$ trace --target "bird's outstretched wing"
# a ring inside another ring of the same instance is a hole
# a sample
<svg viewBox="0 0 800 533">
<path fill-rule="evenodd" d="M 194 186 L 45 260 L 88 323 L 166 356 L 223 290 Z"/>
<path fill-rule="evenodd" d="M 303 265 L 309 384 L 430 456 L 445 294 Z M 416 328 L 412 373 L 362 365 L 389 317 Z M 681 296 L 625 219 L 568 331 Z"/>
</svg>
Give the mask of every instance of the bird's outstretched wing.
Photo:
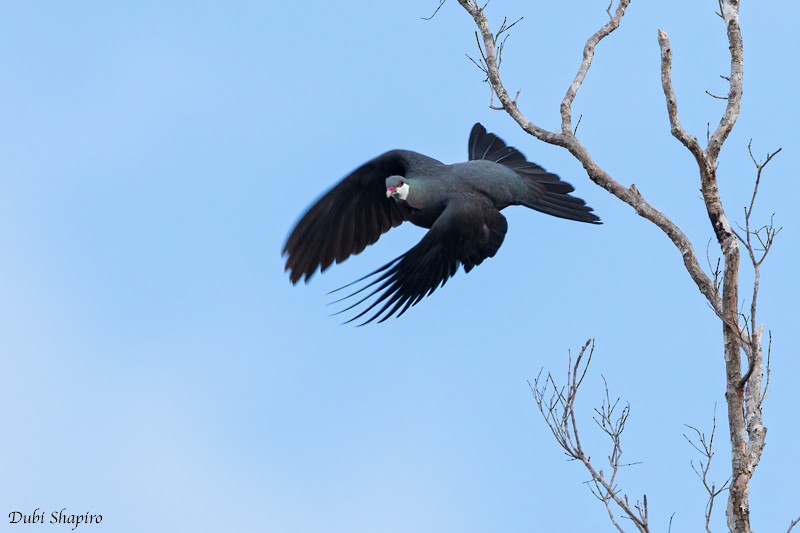
<svg viewBox="0 0 800 533">
<path fill-rule="evenodd" d="M 359 325 L 369 323 L 383 315 L 378 322 L 382 322 L 394 315 L 399 316 L 426 296 L 431 294 L 455 274 L 461 264 L 467 273 L 486 258 L 494 256 L 501 245 L 507 230 L 507 220 L 494 207 L 488 199 L 482 196 L 465 194 L 451 199 L 444 211 L 421 241 L 404 254 L 357 281 L 338 290 L 375 276 L 368 284 L 336 302 L 341 302 L 372 288 L 371 292 L 337 314 L 351 310 L 374 297 L 367 307 L 346 322 L 355 321 L 379 307 L 371 316 Z"/>
<path fill-rule="evenodd" d="M 307 282 L 319 267 L 323 272 L 334 262 L 342 262 L 351 255 L 360 253 L 368 245 L 375 243 L 384 232 L 403 223 L 404 218 L 393 199 L 385 197 L 385 179 L 392 175 L 405 175 L 407 163 L 402 151 L 390 151 L 366 163 L 354 171 L 321 197 L 301 218 L 289 236 L 283 249 L 283 254 L 288 256 L 284 270 L 290 271 L 290 281 L 296 284 L 303 276 Z"/>
</svg>

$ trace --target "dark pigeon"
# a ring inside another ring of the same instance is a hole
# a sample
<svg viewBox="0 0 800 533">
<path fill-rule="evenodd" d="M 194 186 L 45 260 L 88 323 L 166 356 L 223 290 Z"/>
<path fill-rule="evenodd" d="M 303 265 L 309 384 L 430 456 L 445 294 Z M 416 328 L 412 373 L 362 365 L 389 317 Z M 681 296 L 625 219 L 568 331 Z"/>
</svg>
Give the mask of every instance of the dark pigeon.
<svg viewBox="0 0 800 533">
<path fill-rule="evenodd" d="M 302 278 L 307 282 L 318 268 L 322 273 L 334 262 L 339 263 L 377 241 L 382 234 L 406 221 L 430 229 L 419 243 L 405 253 L 364 277 L 338 290 L 373 277 L 366 285 L 336 302 L 370 291 L 341 312 L 350 310 L 374 297 L 349 323 L 374 311 L 362 324 L 400 315 L 441 286 L 462 266 L 467 273 L 499 250 L 507 230 L 507 220 L 499 211 L 511 205 L 521 205 L 556 217 L 595 224 L 602 223 L 583 200 L 569 195 L 575 189 L 556 175 L 525 159 L 524 155 L 476 123 L 469 137 L 469 162 L 448 165 L 414 151 L 392 150 L 364 164 L 323 195 L 302 217 L 288 238 L 282 253 L 288 256 L 285 267 L 294 285 Z"/>
</svg>

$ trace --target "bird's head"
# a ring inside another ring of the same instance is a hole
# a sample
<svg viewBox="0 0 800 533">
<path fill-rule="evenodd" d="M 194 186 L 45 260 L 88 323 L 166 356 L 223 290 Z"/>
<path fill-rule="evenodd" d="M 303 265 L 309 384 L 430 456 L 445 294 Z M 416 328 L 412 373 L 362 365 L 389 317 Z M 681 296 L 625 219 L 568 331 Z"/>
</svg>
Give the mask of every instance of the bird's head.
<svg viewBox="0 0 800 533">
<path fill-rule="evenodd" d="M 394 198 L 397 200 L 405 201 L 409 192 L 409 186 L 404 177 L 395 175 L 386 178 L 386 194 L 387 198 Z"/>
</svg>

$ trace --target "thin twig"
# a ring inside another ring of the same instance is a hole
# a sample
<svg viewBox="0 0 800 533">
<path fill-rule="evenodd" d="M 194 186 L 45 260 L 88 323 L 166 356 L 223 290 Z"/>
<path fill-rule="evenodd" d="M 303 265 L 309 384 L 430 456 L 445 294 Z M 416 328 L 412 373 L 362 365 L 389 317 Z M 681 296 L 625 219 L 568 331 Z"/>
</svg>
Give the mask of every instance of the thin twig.
<svg viewBox="0 0 800 533">
<path fill-rule="evenodd" d="M 419 17 L 423 20 L 424 20 L 428 21 L 433 19 L 439 11 L 446 1 L 447 0 L 440 0 L 440 1 L 437 7 L 431 16 L 426 18 L 427 17 Z"/>
<path fill-rule="evenodd" d="M 728 100 L 728 97 L 726 96 L 719 96 L 712 93 L 707 90 L 706 89 L 705 93 L 715 99 L 724 100 Z"/>
<path fill-rule="evenodd" d="M 581 114 L 574 128 L 573 133 L 572 131 L 573 136 L 576 136 L 577 134 L 578 128 L 581 122 L 582 118 L 583 115 Z"/>
<path fill-rule="evenodd" d="M 611 440 L 611 450 L 607 457 L 610 475 L 606 475 L 603 469 L 598 469 L 584 450 L 581 441 L 575 403 L 579 389 L 587 375 L 594 349 L 594 342 L 590 339 L 582 347 L 573 362 L 572 352 L 569 352 L 565 387 L 559 387 L 550 373 L 543 379 L 541 370 L 531 387 L 537 407 L 554 437 L 569 459 L 581 462 L 590 474 L 589 487 L 593 495 L 603 502 L 612 523 L 618 531 L 624 531 L 615 516 L 615 506 L 623 512 L 626 518 L 632 520 L 640 532 L 648 532 L 647 499 L 643 498 L 644 503 L 637 502 L 632 506 L 626 495 L 621 495 L 617 487 L 617 478 L 620 468 L 627 465 L 621 462 L 622 454 L 621 437 L 630 413 L 630 406 L 626 405 L 618 414 L 619 398 L 612 401 L 607 382 L 604 377 L 605 396 L 600 408 L 595 409 L 594 422 Z"/>
<path fill-rule="evenodd" d="M 705 523 L 705 528 L 707 533 L 711 533 L 710 528 L 710 522 L 715 500 L 717 496 L 727 489 L 730 478 L 718 489 L 714 482 L 709 482 L 709 472 L 714 454 L 713 449 L 713 444 L 716 428 L 716 403 L 715 405 L 710 436 L 707 438 L 705 433 L 692 426 L 686 425 L 686 427 L 692 430 L 695 434 L 696 442 L 684 433 L 684 436 L 691 446 L 703 456 L 705 463 L 701 458 L 699 470 L 691 461 L 691 467 L 700 480 L 708 495 L 708 499 L 706 504 Z"/>
<path fill-rule="evenodd" d="M 771 354 L 772 336 L 771 329 L 768 333 L 768 338 L 767 355 L 765 377 L 765 382 L 763 390 L 761 396 L 759 407 L 760 408 L 766 398 L 769 389 L 771 370 Z"/>
</svg>

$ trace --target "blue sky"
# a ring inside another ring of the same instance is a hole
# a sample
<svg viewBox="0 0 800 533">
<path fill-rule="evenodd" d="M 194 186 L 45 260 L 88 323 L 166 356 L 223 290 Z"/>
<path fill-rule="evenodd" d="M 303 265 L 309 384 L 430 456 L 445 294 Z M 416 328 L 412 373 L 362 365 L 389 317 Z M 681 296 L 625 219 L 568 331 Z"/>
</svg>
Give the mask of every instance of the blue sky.
<svg viewBox="0 0 800 533">
<path fill-rule="evenodd" d="M 135 2 L 5 3 L 0 20 L 0 364 L 4 379 L 0 394 L 0 514 L 38 509 L 103 513 L 103 531 L 426 532 L 541 531 L 613 531 L 602 507 L 582 483 L 588 476 L 560 453 L 537 413 L 526 381 L 545 369 L 563 375 L 568 350 L 596 337 L 595 359 L 580 400 L 586 445 L 598 459 L 609 452 L 589 417 L 601 398 L 602 378 L 633 409 L 624 443 L 628 466 L 619 482 L 632 497 L 647 493 L 654 529 L 688 531 L 702 528 L 704 493 L 689 464 L 698 457 L 684 439 L 685 423 L 708 431 L 716 403 L 719 446 L 712 473 L 719 484 L 727 478 L 723 367 L 719 325 L 685 272 L 676 249 L 657 230 L 591 182 L 569 154 L 526 137 L 506 115 L 488 108 L 489 89 L 464 53 L 476 54 L 473 23 L 453 0 L 427 22 L 438 1 L 403 2 Z M 294 222 L 315 198 L 361 163 L 391 148 L 413 149 L 450 163 L 465 159 L 468 131 L 478 121 L 572 184 L 604 220 L 603 226 L 582 225 L 518 208 L 506 210 L 510 232 L 496 257 L 454 280 L 399 319 L 358 329 L 329 316 L 327 292 L 380 266 L 417 242 L 424 231 L 413 226 L 397 228 L 363 253 L 295 288 L 284 273 L 280 249 Z M 695 164 L 669 131 L 660 84 L 656 28 L 664 28 L 673 42 L 675 84 L 684 126 L 700 138 L 724 107 L 704 92 L 723 93 L 728 50 L 714 1 L 663 4 L 633 2 L 619 31 L 602 43 L 574 110 L 583 116 L 578 134 L 602 166 L 625 185 L 631 183 L 684 229 L 702 255 L 712 234 L 702 209 Z M 786 42 L 799 13 L 796 3 L 781 1 L 764 6 L 744 2 L 741 13 L 746 55 L 743 112 L 720 161 L 720 185 L 730 217 L 740 222 L 755 173 L 745 148 L 750 137 L 757 154 L 784 147 L 766 172 L 755 217 L 765 223 L 773 212 L 783 231 L 763 270 L 760 318 L 774 334 L 771 389 L 765 407 L 768 444 L 752 486 L 752 522 L 756 531 L 784 530 L 800 510 L 796 378 L 800 368 L 790 333 L 796 325 L 798 240 L 796 223 L 796 74 Z M 606 20 L 604 2 L 547 3 L 494 0 L 488 9 L 494 23 L 524 16 L 508 40 L 503 66 L 508 89 L 521 88 L 520 107 L 537 124 L 557 128 L 559 102 L 577 68 L 584 40 Z M 713 523 L 722 531 L 723 500 Z"/>
</svg>

